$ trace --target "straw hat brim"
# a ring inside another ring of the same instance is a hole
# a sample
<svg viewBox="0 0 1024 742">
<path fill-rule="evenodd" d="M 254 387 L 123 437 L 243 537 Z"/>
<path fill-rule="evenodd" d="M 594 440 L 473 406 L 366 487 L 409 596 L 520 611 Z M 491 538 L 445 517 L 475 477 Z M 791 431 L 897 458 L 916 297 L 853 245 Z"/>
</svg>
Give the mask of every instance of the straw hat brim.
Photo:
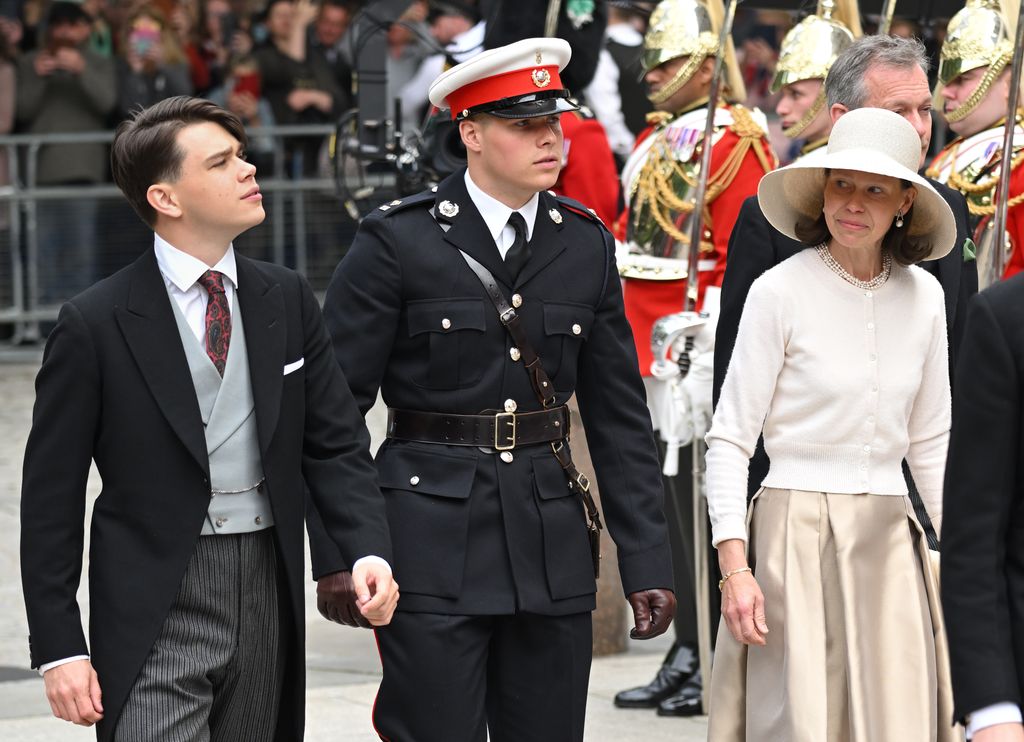
<svg viewBox="0 0 1024 742">
<path fill-rule="evenodd" d="M 826 169 L 839 170 L 850 170 L 895 177 L 909 182 L 916 186 L 917 194 L 912 208 L 913 216 L 909 229 L 909 236 L 928 241 L 933 249 L 924 259 L 933 260 L 943 257 L 953 249 L 956 237 L 955 219 L 949 205 L 925 178 L 874 149 L 851 148 L 838 152 L 829 153 L 824 148 L 786 167 L 766 174 L 758 185 L 758 200 L 762 211 L 772 226 L 785 235 L 797 241 L 795 229 L 798 220 L 816 220 L 822 211 Z"/>
</svg>

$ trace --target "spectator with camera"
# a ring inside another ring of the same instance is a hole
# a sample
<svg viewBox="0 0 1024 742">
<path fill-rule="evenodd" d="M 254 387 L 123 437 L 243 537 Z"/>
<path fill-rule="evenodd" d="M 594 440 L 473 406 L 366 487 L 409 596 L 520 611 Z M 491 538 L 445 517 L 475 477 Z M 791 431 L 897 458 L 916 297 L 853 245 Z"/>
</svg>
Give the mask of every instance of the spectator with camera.
<svg viewBox="0 0 1024 742">
<path fill-rule="evenodd" d="M 306 30 L 315 17 L 317 7 L 309 0 L 270 0 L 266 9 L 264 22 L 269 34 L 269 40 L 257 49 L 254 54 L 261 73 L 263 94 L 270 103 L 276 122 L 281 125 L 330 123 L 341 110 L 344 99 L 325 60 L 319 56 L 307 54 Z M 289 153 L 291 174 L 298 176 L 315 172 L 322 137 L 308 137 L 294 140 Z"/>
<path fill-rule="evenodd" d="M 49 11 L 44 42 L 40 48 L 23 55 L 18 61 L 16 115 L 21 131 L 31 134 L 103 131 L 108 127 L 108 118 L 117 104 L 114 61 L 87 48 L 92 29 L 90 16 L 75 2 L 54 2 Z M 90 199 L 45 199 L 36 204 L 39 275 L 38 293 L 30 290 L 30 302 L 48 304 L 69 297 L 92 283 L 95 279 L 94 228 L 97 203 Z M 97 183 L 104 180 L 107 169 L 107 145 L 99 142 L 44 145 L 38 153 L 36 185 L 63 186 Z"/>
<path fill-rule="evenodd" d="M 121 56 L 118 63 L 119 91 L 119 104 L 121 117 L 126 118 L 134 109 L 147 107 L 165 98 L 192 94 L 190 70 L 184 53 L 161 12 L 153 6 L 143 5 L 130 17 L 122 30 Z"/>
</svg>

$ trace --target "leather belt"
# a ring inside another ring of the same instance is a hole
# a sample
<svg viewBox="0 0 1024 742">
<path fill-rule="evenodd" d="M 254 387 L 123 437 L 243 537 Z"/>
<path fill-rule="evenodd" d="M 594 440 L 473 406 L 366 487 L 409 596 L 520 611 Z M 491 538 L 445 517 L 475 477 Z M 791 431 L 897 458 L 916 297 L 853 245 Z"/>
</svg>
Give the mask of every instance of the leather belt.
<svg viewBox="0 0 1024 742">
<path fill-rule="evenodd" d="M 546 410 L 520 413 L 514 412 L 500 412 L 474 415 L 438 413 L 388 408 L 387 437 L 409 441 L 492 448 L 499 451 L 511 450 L 519 446 L 556 442 L 569 437 L 570 417 L 568 407 L 563 405 Z"/>
</svg>

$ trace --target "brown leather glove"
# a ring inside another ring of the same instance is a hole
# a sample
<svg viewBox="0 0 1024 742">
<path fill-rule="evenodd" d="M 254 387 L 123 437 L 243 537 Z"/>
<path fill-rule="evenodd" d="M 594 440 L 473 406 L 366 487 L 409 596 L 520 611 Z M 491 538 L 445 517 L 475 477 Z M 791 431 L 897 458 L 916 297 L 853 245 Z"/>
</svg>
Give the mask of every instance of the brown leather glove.
<svg viewBox="0 0 1024 742">
<path fill-rule="evenodd" d="M 649 639 L 660 635 L 666 631 L 674 617 L 676 609 L 676 601 L 673 591 L 665 589 L 650 589 L 630 594 L 627 598 L 631 606 L 634 616 L 634 626 L 630 631 L 630 638 L 635 639 Z"/>
<path fill-rule="evenodd" d="M 317 607 L 321 615 L 331 621 L 341 624 L 354 627 L 371 628 L 371 624 L 361 613 L 356 603 L 356 598 L 351 571 L 346 570 L 328 574 L 317 580 Z"/>
</svg>

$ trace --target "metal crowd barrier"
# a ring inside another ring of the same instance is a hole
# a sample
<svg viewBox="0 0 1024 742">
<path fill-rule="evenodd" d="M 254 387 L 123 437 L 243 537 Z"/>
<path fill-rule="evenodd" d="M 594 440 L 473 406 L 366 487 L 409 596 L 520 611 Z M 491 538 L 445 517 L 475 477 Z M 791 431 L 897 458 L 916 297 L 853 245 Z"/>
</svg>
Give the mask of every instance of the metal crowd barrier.
<svg viewBox="0 0 1024 742">
<path fill-rule="evenodd" d="M 112 142 L 113 131 L 66 134 L 0 136 L 0 158 L 6 157 L 6 168 L 0 170 L 0 339 L 15 343 L 36 342 L 57 315 L 62 302 L 132 261 L 152 244 L 152 232 L 142 223 L 105 172 L 98 174 L 97 184 L 45 185 L 38 183 L 39 151 L 51 144 L 76 145 Z M 311 149 L 321 149 L 316 162 L 309 164 L 296 140 L 317 138 L 325 145 L 335 128 L 329 125 L 263 127 L 250 131 L 250 158 L 254 160 L 267 214 L 265 222 L 235 240 L 237 250 L 252 257 L 287 265 L 304 274 L 318 293 L 324 290 L 335 267 L 351 243 L 357 224 L 347 213 L 336 196 L 332 166 L 325 154 L 327 148 L 314 141 Z M 369 181 L 385 187 L 393 183 L 393 175 L 381 173 L 368 175 Z"/>
</svg>

